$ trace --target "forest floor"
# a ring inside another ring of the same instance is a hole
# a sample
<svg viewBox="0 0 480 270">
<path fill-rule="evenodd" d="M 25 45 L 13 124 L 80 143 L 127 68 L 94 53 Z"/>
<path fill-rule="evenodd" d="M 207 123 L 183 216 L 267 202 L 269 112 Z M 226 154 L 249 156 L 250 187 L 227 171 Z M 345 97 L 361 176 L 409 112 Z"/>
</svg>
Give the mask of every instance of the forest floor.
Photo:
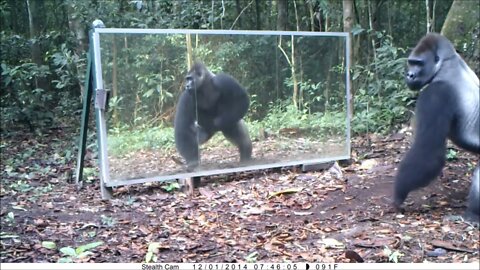
<svg viewBox="0 0 480 270">
<path fill-rule="evenodd" d="M 227 140 L 219 131 L 207 142 L 201 145 L 200 149 L 201 157 L 201 164 L 194 169 L 196 173 L 202 172 L 211 175 L 212 171 L 222 171 L 226 173 L 237 171 L 253 166 L 271 166 L 281 164 L 294 163 L 303 160 L 314 160 L 325 159 L 332 160 L 332 157 L 342 157 L 348 155 L 345 134 L 328 135 L 323 134 L 322 138 L 302 132 L 302 129 L 294 128 L 287 128 L 275 135 L 263 132 L 263 136 L 255 136 L 252 142 L 252 160 L 240 162 L 238 148 Z M 124 142 L 118 145 L 108 145 L 108 155 L 110 178 L 111 182 L 120 181 L 128 181 L 134 179 L 148 178 L 173 177 L 179 178 L 188 173 L 183 159 L 174 147 L 168 147 L 161 149 L 154 147 L 139 150 L 126 147 Z M 117 141 L 126 141 L 123 135 L 117 135 Z M 119 150 L 124 153 L 118 154 Z"/>
<path fill-rule="evenodd" d="M 405 214 L 395 213 L 390 207 L 393 180 L 395 169 L 411 138 L 403 133 L 383 137 L 374 135 L 354 138 L 352 142 L 352 161 L 349 165 L 318 171 L 303 172 L 297 167 L 291 167 L 204 178 L 192 197 L 178 190 L 169 191 L 166 184 L 154 183 L 116 188 L 113 200 L 101 201 L 97 177 L 91 177 L 80 191 L 71 180 L 75 165 L 74 141 L 72 133 L 56 130 L 42 136 L 19 134 L 12 137 L 3 136 L 1 143 L 0 244 L 0 262 L 56 262 L 63 260 L 82 262 L 340 262 L 479 262 L 479 229 L 461 219 L 473 169 L 479 158 L 460 151 L 452 146 L 447 164 L 440 178 L 428 187 L 412 193 L 407 200 Z M 96 162 L 88 152 L 86 164 L 95 168 Z"/>
</svg>

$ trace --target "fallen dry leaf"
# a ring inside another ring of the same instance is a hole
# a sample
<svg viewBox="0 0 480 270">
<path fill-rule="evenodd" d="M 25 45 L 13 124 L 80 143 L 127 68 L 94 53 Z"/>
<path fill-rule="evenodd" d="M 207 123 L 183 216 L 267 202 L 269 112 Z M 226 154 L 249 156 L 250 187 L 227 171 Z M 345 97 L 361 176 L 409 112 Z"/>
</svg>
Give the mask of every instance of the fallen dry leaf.
<svg viewBox="0 0 480 270">
<path fill-rule="evenodd" d="M 299 192 L 303 190 L 303 188 L 301 187 L 299 188 L 291 188 L 283 190 L 269 194 L 268 199 L 270 199 L 277 196 L 284 194 L 291 194 Z"/>
</svg>

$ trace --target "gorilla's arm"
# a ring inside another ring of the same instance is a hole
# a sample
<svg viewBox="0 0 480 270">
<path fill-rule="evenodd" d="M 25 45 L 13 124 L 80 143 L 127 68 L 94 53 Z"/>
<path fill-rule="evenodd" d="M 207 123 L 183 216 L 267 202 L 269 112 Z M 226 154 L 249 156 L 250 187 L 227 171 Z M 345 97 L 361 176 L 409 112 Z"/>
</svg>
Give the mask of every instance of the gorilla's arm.
<svg viewBox="0 0 480 270">
<path fill-rule="evenodd" d="M 417 101 L 416 110 L 416 125 L 414 142 L 411 148 L 401 162 L 395 183 L 394 194 L 394 206 L 400 208 L 410 191 L 426 186 L 439 175 L 445 162 L 446 148 L 446 142 L 449 131 L 455 116 L 454 114 L 457 104 L 450 86 L 445 82 L 434 82 L 421 92 Z"/>
<path fill-rule="evenodd" d="M 235 124 L 244 117 L 248 110 L 249 106 L 249 100 L 247 92 L 234 78 L 226 74 L 217 74 L 213 79 L 213 83 L 221 92 L 217 107 L 217 116 L 214 120 L 214 126 L 220 130 L 223 130 L 230 127 Z"/>
<path fill-rule="evenodd" d="M 177 104 L 176 112 L 174 122 L 174 133 L 176 146 L 180 154 L 185 158 L 187 163 L 187 167 L 195 167 L 198 163 L 198 145 L 196 136 L 196 132 L 197 128 L 195 125 L 195 120 L 194 101 L 192 95 L 188 94 L 185 90 L 181 95 Z"/>
</svg>

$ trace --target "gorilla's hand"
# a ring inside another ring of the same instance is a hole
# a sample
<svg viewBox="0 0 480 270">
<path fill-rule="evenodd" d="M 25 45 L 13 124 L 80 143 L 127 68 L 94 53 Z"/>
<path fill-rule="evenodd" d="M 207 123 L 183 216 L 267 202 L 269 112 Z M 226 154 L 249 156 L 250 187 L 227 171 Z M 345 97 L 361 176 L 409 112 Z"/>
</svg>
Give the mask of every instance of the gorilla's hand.
<svg viewBox="0 0 480 270">
<path fill-rule="evenodd" d="M 195 128 L 197 136 L 198 144 L 200 145 L 206 142 L 210 137 L 209 133 L 201 126 L 196 122 L 195 123 Z"/>
</svg>

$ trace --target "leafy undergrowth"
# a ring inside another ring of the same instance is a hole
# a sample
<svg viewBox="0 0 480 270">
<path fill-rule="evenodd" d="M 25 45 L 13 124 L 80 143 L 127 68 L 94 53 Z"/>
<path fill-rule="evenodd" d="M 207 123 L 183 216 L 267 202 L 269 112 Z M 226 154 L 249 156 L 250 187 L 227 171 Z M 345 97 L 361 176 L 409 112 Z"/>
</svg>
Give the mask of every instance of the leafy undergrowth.
<svg viewBox="0 0 480 270">
<path fill-rule="evenodd" d="M 75 163 L 72 134 L 57 131 L 42 137 L 19 135 L 2 139 L 2 176 L 0 217 L 1 221 L 0 250 L 1 262 L 154 262 L 268 262 L 307 261 L 338 262 L 362 261 L 369 262 L 479 262 L 479 230 L 458 217 L 463 213 L 472 170 L 479 157 L 453 149 L 449 151 L 449 161 L 440 179 L 428 187 L 412 193 L 407 201 L 407 212 L 403 215 L 393 212 L 390 207 L 392 183 L 396 165 L 411 137 L 398 134 L 387 137 L 357 137 L 353 143 L 353 163 L 343 167 L 334 166 L 327 170 L 304 172 L 294 167 L 204 178 L 200 188 L 191 196 L 160 183 L 115 188 L 114 200 L 104 201 L 100 199 L 98 180 L 78 191 L 71 178 Z M 87 154 L 87 163 L 93 166 L 92 154 Z"/>
</svg>

